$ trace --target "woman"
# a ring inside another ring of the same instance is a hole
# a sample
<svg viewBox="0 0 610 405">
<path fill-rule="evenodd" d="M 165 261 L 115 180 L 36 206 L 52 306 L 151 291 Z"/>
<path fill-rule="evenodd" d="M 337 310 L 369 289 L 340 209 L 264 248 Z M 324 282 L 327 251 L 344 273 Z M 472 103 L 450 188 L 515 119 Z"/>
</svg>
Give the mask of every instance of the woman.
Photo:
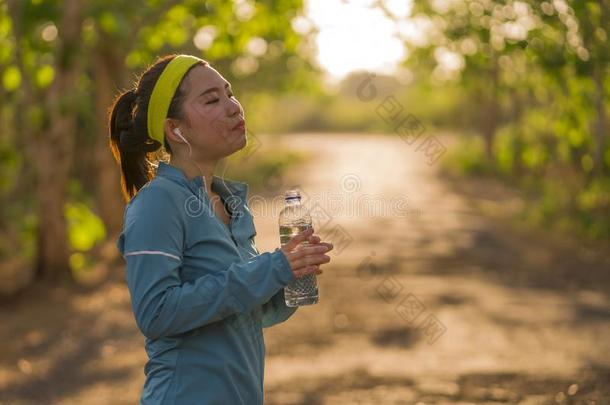
<svg viewBox="0 0 610 405">
<path fill-rule="evenodd" d="M 149 359 L 145 367 L 146 379 L 141 399 L 141 404 L 263 404 L 264 348 L 262 328 L 286 321 L 297 309 L 285 306 L 283 288 L 302 275 L 323 273 L 318 266 L 331 260 L 325 253 L 332 249 L 332 244 L 323 242 L 309 230 L 294 237 L 289 243 L 273 252 L 260 254 L 254 244 L 255 230 L 251 214 L 246 203 L 248 185 L 212 176 L 217 161 L 246 146 L 244 114 L 227 81 L 205 61 L 188 55 L 175 55 L 160 59 L 142 75 L 136 87 L 120 95 L 112 107 L 109 124 L 112 150 L 121 167 L 123 192 L 129 201 L 125 211 L 123 230 L 116 244 L 126 260 L 126 276 L 136 322 L 145 337 L 145 346 Z M 169 163 L 159 162 L 155 173 L 149 159 L 162 145 L 169 154 Z M 299 244 L 308 240 L 309 246 Z"/>
</svg>

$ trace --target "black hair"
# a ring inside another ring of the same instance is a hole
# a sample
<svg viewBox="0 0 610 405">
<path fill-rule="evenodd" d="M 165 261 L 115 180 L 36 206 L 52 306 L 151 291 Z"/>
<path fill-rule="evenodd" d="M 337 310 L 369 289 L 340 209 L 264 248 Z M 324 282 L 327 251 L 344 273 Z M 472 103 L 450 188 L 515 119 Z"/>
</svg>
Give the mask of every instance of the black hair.
<svg viewBox="0 0 610 405">
<path fill-rule="evenodd" d="M 161 143 L 149 137 L 148 132 L 148 119 L 147 114 L 149 102 L 154 86 L 165 68 L 177 55 L 169 55 L 160 58 L 141 75 L 135 87 L 120 94 L 116 97 L 110 109 L 109 124 L 110 148 L 122 171 L 121 182 L 123 195 L 127 201 L 134 196 L 154 175 L 154 168 L 151 164 L 151 158 L 161 147 Z M 169 107 L 167 118 L 184 119 L 181 99 L 185 96 L 181 87 L 182 81 L 176 90 Z M 163 146 L 168 153 L 173 153 L 166 139 Z M 193 65 L 191 69 L 195 66 L 209 64 L 204 61 Z"/>
</svg>

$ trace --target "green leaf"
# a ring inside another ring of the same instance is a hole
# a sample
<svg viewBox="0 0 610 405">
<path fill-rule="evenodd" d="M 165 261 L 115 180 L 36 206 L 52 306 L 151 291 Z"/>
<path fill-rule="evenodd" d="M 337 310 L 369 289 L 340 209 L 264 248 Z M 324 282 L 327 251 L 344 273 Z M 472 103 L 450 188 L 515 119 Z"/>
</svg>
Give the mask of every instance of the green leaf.
<svg viewBox="0 0 610 405">
<path fill-rule="evenodd" d="M 74 270 L 80 270 L 85 266 L 86 258 L 85 260 L 85 255 L 81 253 L 74 253 L 72 254 L 71 254 L 69 259 L 70 267 Z"/>
<path fill-rule="evenodd" d="M 44 65 L 38 69 L 35 74 L 35 82 L 38 87 L 43 89 L 49 86 L 53 81 L 55 75 L 55 71 L 51 65 Z"/>
<path fill-rule="evenodd" d="M 89 251 L 98 241 L 103 241 L 106 235 L 106 231 L 102 220 L 92 212 L 86 204 L 82 203 L 67 203 L 65 209 L 65 213 L 68 223 L 68 231 L 69 241 L 72 249 L 80 251 Z"/>
<path fill-rule="evenodd" d="M 2 79 L 3 86 L 8 92 L 13 91 L 20 87 L 21 83 L 21 73 L 16 66 L 9 66 L 4 72 Z"/>
<path fill-rule="evenodd" d="M 109 34 L 115 34 L 118 30 L 118 23 L 116 18 L 109 12 L 103 12 L 99 19 L 99 23 L 102 30 Z"/>
</svg>

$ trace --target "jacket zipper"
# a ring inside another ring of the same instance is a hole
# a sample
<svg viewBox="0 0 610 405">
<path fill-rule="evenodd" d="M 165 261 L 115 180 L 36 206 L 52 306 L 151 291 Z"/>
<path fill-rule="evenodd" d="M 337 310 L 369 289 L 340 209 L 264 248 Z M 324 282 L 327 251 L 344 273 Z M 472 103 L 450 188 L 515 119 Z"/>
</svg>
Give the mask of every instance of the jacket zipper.
<svg viewBox="0 0 610 405">
<path fill-rule="evenodd" d="M 228 228 L 227 225 L 223 223 L 213 210 L 208 203 L 208 208 L 212 211 L 213 215 L 221 226 L 227 235 L 232 241 L 236 248 L 239 256 L 242 261 L 244 259 L 242 255 L 238 244 L 230 230 L 232 226 L 234 221 L 234 216 L 232 212 Z"/>
<path fill-rule="evenodd" d="M 231 240 L 235 246 L 239 256 L 242 261 L 244 260 L 237 242 L 228 228 L 226 224 L 223 223 L 210 206 L 208 202 L 206 196 L 205 190 L 201 195 L 202 203 L 206 205 L 210 211 L 211 211 L 212 215 L 223 229 L 227 235 Z M 199 194 L 199 190 L 188 187 L 193 191 L 197 198 L 201 198 L 196 194 Z M 229 226 L 232 226 L 234 218 L 232 214 L 230 219 Z M 204 185 L 198 185 L 199 189 L 204 189 Z"/>
</svg>

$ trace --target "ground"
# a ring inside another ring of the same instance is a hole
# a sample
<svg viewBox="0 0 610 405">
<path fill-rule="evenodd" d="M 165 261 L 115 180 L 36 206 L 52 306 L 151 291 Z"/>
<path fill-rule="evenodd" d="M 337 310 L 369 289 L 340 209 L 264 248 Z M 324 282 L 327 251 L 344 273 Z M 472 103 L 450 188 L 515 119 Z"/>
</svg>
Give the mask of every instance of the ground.
<svg viewBox="0 0 610 405">
<path fill-rule="evenodd" d="M 266 356 L 265 390 L 267 404 L 610 404 L 610 249 L 515 223 L 510 218 L 524 202 L 519 194 L 492 181 L 455 179 L 441 173 L 440 162 L 429 164 L 423 152 L 391 136 L 302 134 L 286 137 L 286 147 L 311 153 L 312 160 L 289 175 L 284 185 L 299 184 L 310 204 L 316 208 L 316 223 L 321 235 L 336 242 L 331 261 L 318 278 L 320 303 L 299 309 L 288 321 L 265 330 Z M 143 384 L 144 342 L 133 321 L 126 284 L 115 280 L 92 292 L 73 293 L 62 289 L 33 289 L 9 304 L 0 305 L 2 354 L 0 358 L 0 404 L 129 404 L 137 402 Z M 258 250 L 271 251 L 278 245 L 277 206 L 267 196 L 252 206 L 256 218 Z"/>
</svg>

